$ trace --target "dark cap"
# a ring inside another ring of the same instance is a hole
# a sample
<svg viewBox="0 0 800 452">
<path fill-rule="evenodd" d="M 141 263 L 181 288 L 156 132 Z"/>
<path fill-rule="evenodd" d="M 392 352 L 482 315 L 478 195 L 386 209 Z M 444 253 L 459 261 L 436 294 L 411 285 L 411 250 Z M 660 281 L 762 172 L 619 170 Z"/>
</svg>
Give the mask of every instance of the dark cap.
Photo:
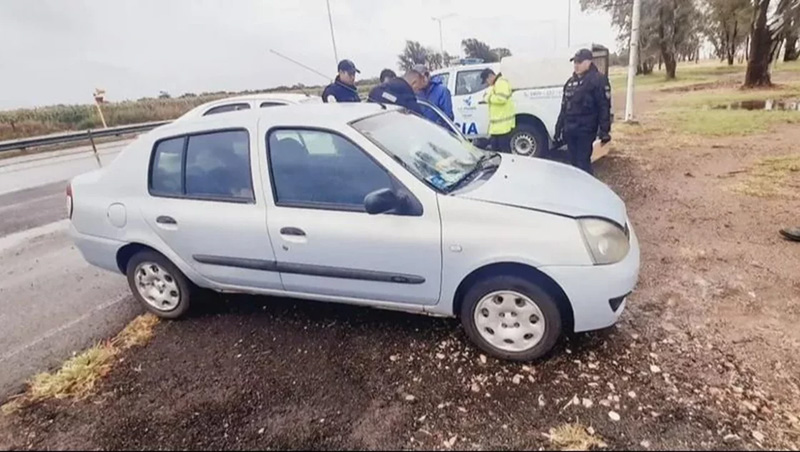
<svg viewBox="0 0 800 452">
<path fill-rule="evenodd" d="M 486 83 L 487 80 L 490 76 L 495 74 L 493 70 L 486 68 L 481 72 L 480 77 L 482 83 Z"/>
<path fill-rule="evenodd" d="M 409 72 L 414 72 L 419 74 L 423 76 L 427 76 L 429 75 L 429 71 L 427 67 L 423 64 L 415 64 L 410 68 Z"/>
<path fill-rule="evenodd" d="M 346 59 L 345 60 L 341 60 L 338 64 L 338 71 L 344 71 L 350 73 L 360 73 L 360 72 L 356 67 L 354 63 L 350 60 Z"/>
<path fill-rule="evenodd" d="M 594 58 L 593 52 L 588 49 L 580 49 L 570 60 L 570 61 L 579 63 L 584 61 L 591 60 Z"/>
</svg>

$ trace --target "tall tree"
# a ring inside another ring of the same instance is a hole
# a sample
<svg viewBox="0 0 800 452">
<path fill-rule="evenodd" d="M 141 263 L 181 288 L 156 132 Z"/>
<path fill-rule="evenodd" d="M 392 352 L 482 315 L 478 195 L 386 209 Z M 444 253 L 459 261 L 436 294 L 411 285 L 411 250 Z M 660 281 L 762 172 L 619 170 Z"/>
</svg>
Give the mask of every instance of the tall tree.
<svg viewBox="0 0 800 452">
<path fill-rule="evenodd" d="M 777 58 L 784 39 L 792 24 L 792 18 L 800 13 L 800 0 L 778 0 L 772 15 L 770 8 L 771 0 L 754 0 L 755 8 L 752 31 L 750 37 L 750 52 L 744 87 L 756 87 L 771 86 L 770 63 Z"/>
<path fill-rule="evenodd" d="M 497 56 L 499 60 L 500 59 L 513 55 L 509 49 L 505 48 L 496 48 L 491 50 L 491 52 Z"/>
<path fill-rule="evenodd" d="M 426 48 L 416 41 L 407 40 L 402 53 L 398 55 L 398 65 L 401 70 L 406 71 L 410 69 L 416 64 L 428 64 L 429 62 L 431 52 Z"/>
<path fill-rule="evenodd" d="M 706 20 L 706 26 L 703 33 L 713 46 L 718 57 L 727 61 L 730 66 L 734 64 L 736 55 L 745 43 L 753 16 L 753 6 L 750 0 L 706 0 L 706 7 L 704 13 Z"/>
<path fill-rule="evenodd" d="M 490 63 L 499 61 L 499 57 L 493 52 L 488 44 L 473 38 L 462 40 L 462 46 L 466 57 L 471 58 L 477 58 L 481 59 L 485 62 Z"/>
<path fill-rule="evenodd" d="M 700 16 L 696 0 L 642 0 L 642 11 L 640 27 L 642 37 L 640 61 L 654 61 L 657 52 L 666 67 L 667 78 L 675 78 L 678 55 L 681 49 L 698 34 L 700 23 Z M 612 24 L 619 29 L 618 40 L 625 45 L 629 45 L 630 37 L 632 4 L 634 0 L 581 0 L 581 5 L 584 10 L 603 10 L 609 12 L 612 18 Z M 639 69 L 646 73 L 648 69 L 646 64 Z"/>
</svg>

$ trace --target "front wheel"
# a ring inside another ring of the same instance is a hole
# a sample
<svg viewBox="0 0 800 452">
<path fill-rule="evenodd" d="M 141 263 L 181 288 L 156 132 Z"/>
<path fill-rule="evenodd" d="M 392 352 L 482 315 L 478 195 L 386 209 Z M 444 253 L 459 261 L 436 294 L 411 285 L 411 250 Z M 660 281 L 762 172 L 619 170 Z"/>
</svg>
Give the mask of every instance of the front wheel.
<svg viewBox="0 0 800 452">
<path fill-rule="evenodd" d="M 478 282 L 466 294 L 461 309 L 461 322 L 468 336 L 479 348 L 496 358 L 517 361 L 530 361 L 544 356 L 554 347 L 562 332 L 562 323 L 560 313 L 555 301 L 547 292 L 528 280 L 514 276 L 496 276 Z"/>
<path fill-rule="evenodd" d="M 534 157 L 545 157 L 549 148 L 549 136 L 542 126 L 524 123 L 518 123 L 514 130 L 512 131 L 510 139 L 510 145 L 512 153 L 523 156 Z"/>
</svg>

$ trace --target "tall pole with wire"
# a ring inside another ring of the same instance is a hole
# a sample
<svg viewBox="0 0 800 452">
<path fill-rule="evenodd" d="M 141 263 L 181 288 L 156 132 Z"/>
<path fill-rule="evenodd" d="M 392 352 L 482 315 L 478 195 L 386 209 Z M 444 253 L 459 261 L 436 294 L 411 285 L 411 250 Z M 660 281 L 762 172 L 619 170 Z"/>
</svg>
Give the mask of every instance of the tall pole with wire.
<svg viewBox="0 0 800 452">
<path fill-rule="evenodd" d="M 330 0 L 326 0 L 329 23 L 332 43 L 334 54 L 335 60 L 335 64 L 338 64 L 339 60 L 338 55 L 335 38 L 333 25 L 330 4 Z"/>
<path fill-rule="evenodd" d="M 439 31 L 440 45 L 440 52 L 442 56 L 443 59 L 444 57 L 443 37 L 442 28 L 442 21 L 445 19 L 453 17 L 456 14 L 448 14 L 442 16 L 436 17 L 432 17 L 432 20 L 438 22 Z"/>
<path fill-rule="evenodd" d="M 571 24 L 572 0 L 567 0 L 568 6 L 568 10 L 567 31 L 567 48 L 570 49 L 571 47 Z"/>
<path fill-rule="evenodd" d="M 641 8 L 641 0 L 634 0 L 632 16 L 632 21 L 629 62 L 627 86 L 626 101 L 626 106 L 625 121 L 630 122 L 634 121 L 634 82 L 637 70 L 639 47 Z"/>
</svg>

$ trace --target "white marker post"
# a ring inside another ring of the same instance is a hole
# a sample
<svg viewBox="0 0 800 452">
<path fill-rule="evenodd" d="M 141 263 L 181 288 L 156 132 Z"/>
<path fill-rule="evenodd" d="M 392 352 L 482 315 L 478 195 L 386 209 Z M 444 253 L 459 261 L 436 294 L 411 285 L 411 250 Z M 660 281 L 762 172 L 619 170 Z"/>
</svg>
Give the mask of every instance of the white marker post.
<svg viewBox="0 0 800 452">
<path fill-rule="evenodd" d="M 104 102 L 105 90 L 99 89 L 95 89 L 94 95 L 95 104 L 103 126 L 105 129 L 107 126 L 100 104 Z"/>
<path fill-rule="evenodd" d="M 633 4 L 632 23 L 629 60 L 626 100 L 626 107 L 625 122 L 634 122 L 634 82 L 637 70 L 639 47 L 640 26 L 641 12 L 641 0 L 634 0 Z"/>
</svg>

